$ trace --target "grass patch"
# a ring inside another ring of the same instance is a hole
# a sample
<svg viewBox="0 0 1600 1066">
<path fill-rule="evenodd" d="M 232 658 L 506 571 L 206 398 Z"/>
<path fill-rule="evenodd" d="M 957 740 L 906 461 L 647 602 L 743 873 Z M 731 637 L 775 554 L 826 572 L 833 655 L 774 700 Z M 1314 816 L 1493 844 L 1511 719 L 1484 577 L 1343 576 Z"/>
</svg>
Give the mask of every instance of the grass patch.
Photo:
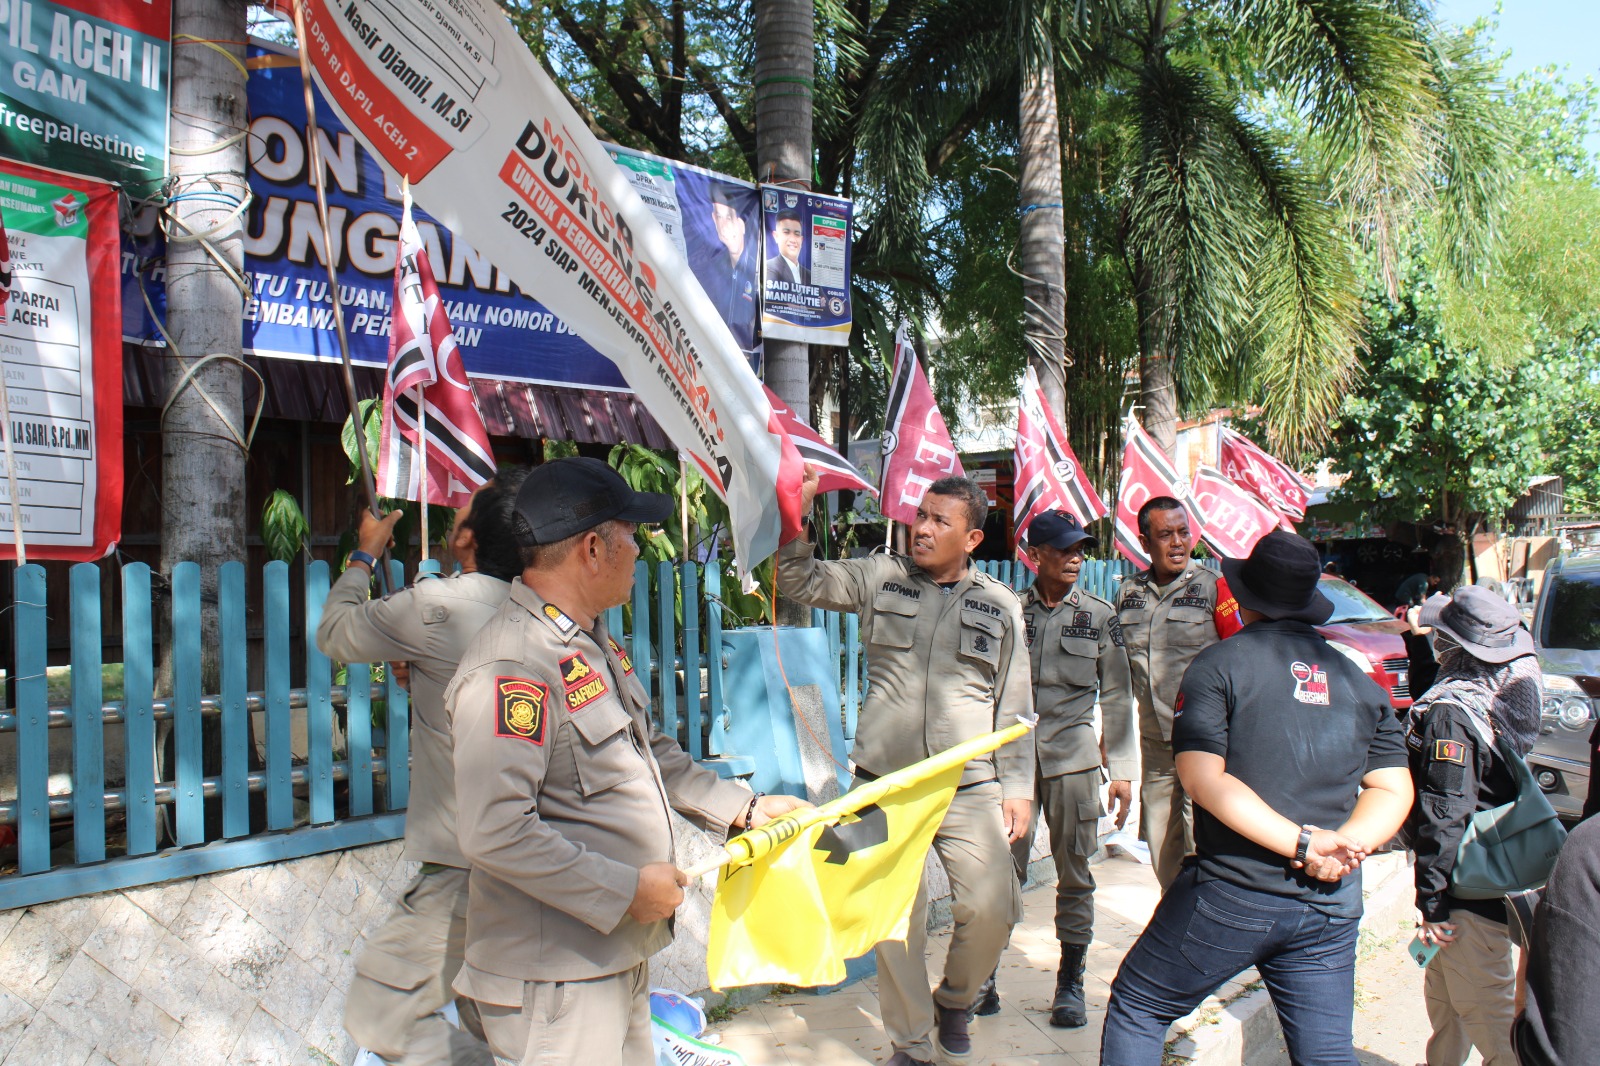
<svg viewBox="0 0 1600 1066">
<path fill-rule="evenodd" d="M 70 703 L 71 693 L 72 666 L 46 668 L 47 701 L 52 705 Z M 124 666 L 120 662 L 102 665 L 101 673 L 103 701 L 120 700 L 124 698 Z"/>
</svg>

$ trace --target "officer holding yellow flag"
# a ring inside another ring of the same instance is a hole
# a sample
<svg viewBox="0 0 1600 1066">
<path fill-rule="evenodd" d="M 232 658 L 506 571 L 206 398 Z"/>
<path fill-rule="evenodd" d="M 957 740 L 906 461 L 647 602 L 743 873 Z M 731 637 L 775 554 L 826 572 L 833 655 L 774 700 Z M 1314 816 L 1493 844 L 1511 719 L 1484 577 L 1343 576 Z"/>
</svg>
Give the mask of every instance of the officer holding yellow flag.
<svg viewBox="0 0 1600 1066">
<path fill-rule="evenodd" d="M 806 804 L 793 797 L 754 794 L 698 765 L 650 723 L 648 694 L 600 615 L 629 597 L 638 553 L 636 523 L 663 521 L 674 509 L 670 496 L 634 492 L 616 472 L 597 460 L 578 457 L 535 467 L 517 495 L 525 568 L 505 604 L 468 646 L 444 699 L 452 730 L 460 848 L 471 865 L 464 964 L 453 987 L 475 1002 L 488 1045 L 500 1063 L 551 1066 L 582 1062 L 644 1066 L 654 1061 L 649 1026 L 647 959 L 672 941 L 671 916 L 684 897 L 685 874 L 675 866 L 670 806 L 718 840 Z"/>
<path fill-rule="evenodd" d="M 860 614 L 869 683 L 852 754 L 858 781 L 869 781 L 1031 715 L 1033 702 L 1020 604 L 1010 588 L 972 567 L 969 554 L 982 540 L 988 502 L 981 488 L 966 478 L 944 478 L 930 485 L 911 527 L 911 557 L 883 555 L 840 561 L 816 561 L 811 543 L 800 537 L 779 550 L 777 573 L 779 591 L 803 603 Z M 934 843 L 951 885 L 954 927 L 942 981 L 930 997 L 926 969 L 926 889 L 918 888 L 904 943 L 885 941 L 876 948 L 881 1016 L 895 1049 L 890 1066 L 931 1062 L 935 1043 L 946 1062 L 965 1063 L 970 1056 L 969 1011 L 996 965 L 1013 925 L 1022 918 L 1022 900 L 1007 847 L 1030 825 L 1036 755 L 1031 733 L 967 764 Z M 816 471 L 808 465 L 801 493 L 802 513 L 808 513 L 818 487 Z"/>
</svg>

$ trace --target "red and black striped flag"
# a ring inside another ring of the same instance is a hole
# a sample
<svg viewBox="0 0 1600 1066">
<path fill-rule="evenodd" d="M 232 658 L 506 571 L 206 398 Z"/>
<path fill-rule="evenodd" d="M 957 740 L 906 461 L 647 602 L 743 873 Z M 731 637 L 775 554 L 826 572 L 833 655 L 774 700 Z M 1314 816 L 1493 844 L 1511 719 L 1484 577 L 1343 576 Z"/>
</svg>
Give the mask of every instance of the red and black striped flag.
<svg viewBox="0 0 1600 1066">
<path fill-rule="evenodd" d="M 1202 518 L 1191 497 L 1188 487 L 1182 482 L 1168 456 L 1130 414 L 1124 426 L 1125 442 L 1121 480 L 1115 515 L 1115 544 L 1120 553 L 1140 567 L 1150 567 L 1150 560 L 1138 540 L 1137 513 L 1146 502 L 1155 497 L 1170 496 L 1180 501 L 1187 512 L 1191 538 L 1190 549 L 1198 542 L 1202 528 Z"/>
<path fill-rule="evenodd" d="M 917 509 L 929 485 L 946 476 L 966 476 L 912 344 L 908 324 L 903 321 L 896 335 L 895 356 L 882 444 L 883 457 L 880 508 L 889 519 L 909 525 L 915 521 Z"/>
<path fill-rule="evenodd" d="M 1048 406 L 1034 370 L 1031 366 L 1027 371 L 1020 397 L 1014 459 L 1014 524 L 1018 556 L 1032 569 L 1022 545 L 1026 530 L 1036 516 L 1045 511 L 1066 510 L 1084 526 L 1108 514 L 1108 508 L 1090 482 L 1067 442 L 1060 423 Z"/>
<path fill-rule="evenodd" d="M 386 376 L 377 478 L 379 495 L 397 499 L 424 499 L 428 503 L 457 507 L 465 505 L 473 491 L 494 476 L 496 468 L 484 420 L 477 407 L 454 336 L 406 195 L 398 240 L 388 368 Z"/>
<path fill-rule="evenodd" d="M 780 481 L 798 486 L 805 465 L 810 464 L 817 472 L 820 492 L 848 489 L 864 491 L 876 497 L 878 493 L 847 460 L 829 445 L 815 430 L 796 415 L 769 387 L 763 387 L 772 410 L 768 429 L 782 441 L 782 456 L 780 464 Z M 779 502 L 781 525 L 780 544 L 786 544 L 798 534 L 806 516 L 799 513 L 797 492 L 786 492 L 780 483 Z"/>
</svg>

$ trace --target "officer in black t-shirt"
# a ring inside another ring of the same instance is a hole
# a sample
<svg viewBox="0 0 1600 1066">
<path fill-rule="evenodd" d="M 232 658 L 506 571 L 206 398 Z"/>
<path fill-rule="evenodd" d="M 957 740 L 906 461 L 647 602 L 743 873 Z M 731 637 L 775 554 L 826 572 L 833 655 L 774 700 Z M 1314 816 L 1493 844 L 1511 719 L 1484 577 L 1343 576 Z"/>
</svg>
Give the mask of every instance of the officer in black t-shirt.
<svg viewBox="0 0 1600 1066">
<path fill-rule="evenodd" d="M 1317 590 L 1320 560 L 1314 545 L 1291 533 L 1276 531 L 1259 540 L 1247 561 L 1223 560 L 1223 570 L 1246 624 L 1240 633 L 1201 652 L 1186 671 L 1176 703 L 1173 742 L 1179 779 L 1194 802 L 1196 853 L 1173 883 L 1113 982 L 1102 1041 L 1101 1066 L 1159 1066 L 1166 1027 L 1239 972 L 1254 965 L 1272 994 L 1295 1066 L 1356 1066 L 1352 1035 L 1355 948 L 1362 901 L 1359 879 L 1350 876 L 1367 854 L 1399 830 L 1413 799 L 1402 733 L 1383 690 L 1313 630 L 1332 613 L 1332 603 Z"/>
</svg>

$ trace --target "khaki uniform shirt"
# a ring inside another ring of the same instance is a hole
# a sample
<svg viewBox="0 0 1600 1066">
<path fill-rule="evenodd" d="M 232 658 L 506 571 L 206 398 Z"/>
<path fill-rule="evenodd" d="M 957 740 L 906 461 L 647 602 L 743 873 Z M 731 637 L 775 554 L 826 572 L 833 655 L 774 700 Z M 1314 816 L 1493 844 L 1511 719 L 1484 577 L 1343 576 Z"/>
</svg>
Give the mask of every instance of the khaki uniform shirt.
<svg viewBox="0 0 1600 1066">
<path fill-rule="evenodd" d="M 410 735 L 411 781 L 406 823 L 404 857 L 410 860 L 466 868 L 457 840 L 452 744 L 442 696 L 469 641 L 505 601 L 511 584 L 478 572 L 428 579 L 383 599 L 368 599 L 371 578 L 362 567 L 352 566 L 332 585 L 316 636 L 318 648 L 331 658 L 345 662 L 405 661 L 411 664 L 410 701 L 414 711 Z"/>
<path fill-rule="evenodd" d="M 1173 707 L 1185 669 L 1200 651 L 1221 639 L 1217 622 L 1219 574 L 1191 560 L 1182 574 L 1162 589 L 1155 584 L 1149 568 L 1123 581 L 1117 597 L 1117 611 L 1129 660 L 1133 692 L 1138 702 L 1140 735 L 1169 744 L 1172 736 Z M 1229 633 L 1238 629 L 1236 621 Z"/>
<path fill-rule="evenodd" d="M 812 556 L 812 544 L 798 538 L 779 550 L 777 569 L 778 589 L 802 603 L 859 614 L 867 661 L 868 686 L 851 757 L 857 767 L 881 777 L 972 738 L 1013 724 L 1016 716 L 1031 717 L 1033 706 L 1019 601 L 1012 589 L 972 567 L 948 593 L 906 557 L 886 555 L 839 561 L 819 561 Z M 1035 747 L 1031 733 L 967 764 L 960 782 L 964 785 L 999 779 L 1004 799 L 1033 799 Z"/>
<path fill-rule="evenodd" d="M 674 741 L 652 729 L 647 692 L 634 675 L 632 663 L 599 620 L 587 631 L 518 580 L 508 600 L 467 649 L 444 700 L 455 739 L 455 775 L 461 850 L 472 867 L 467 918 L 466 968 L 456 988 L 484 1002 L 521 1004 L 522 981 L 569 981 L 607 976 L 632 968 L 670 943 L 669 921 L 641 924 L 626 913 L 637 888 L 639 867 L 675 858 L 668 804 L 720 841 L 751 800 L 751 791 L 695 764 Z"/>
<path fill-rule="evenodd" d="M 1094 708 L 1098 691 L 1109 773 L 1113 780 L 1131 780 L 1137 775 L 1138 755 L 1128 660 L 1115 610 L 1109 603 L 1075 587 L 1053 609 L 1045 605 L 1036 585 L 1022 594 L 1022 608 L 1032 670 L 1035 708 L 1038 714 L 1037 745 L 1040 775 L 1047 777 L 1093 769 L 1102 763 L 1093 725 Z"/>
</svg>

